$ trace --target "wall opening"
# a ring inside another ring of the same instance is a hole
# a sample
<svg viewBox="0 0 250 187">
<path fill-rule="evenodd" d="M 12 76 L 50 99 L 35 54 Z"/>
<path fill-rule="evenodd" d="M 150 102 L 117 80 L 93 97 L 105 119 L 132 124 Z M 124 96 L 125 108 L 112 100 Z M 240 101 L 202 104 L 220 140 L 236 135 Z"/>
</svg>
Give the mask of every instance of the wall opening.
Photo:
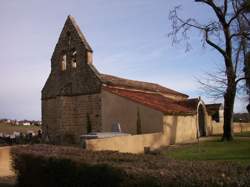
<svg viewBox="0 0 250 187">
<path fill-rule="evenodd" d="M 200 137 L 205 136 L 206 136 L 206 132 L 205 121 L 205 112 L 203 107 L 202 106 L 201 104 L 198 109 L 198 117 L 199 129 L 199 133 Z"/>
<path fill-rule="evenodd" d="M 75 50 L 73 50 L 72 55 L 72 61 L 71 59 L 72 68 L 76 68 L 77 67 L 77 63 L 76 59 L 77 55 L 77 51 Z"/>
<path fill-rule="evenodd" d="M 63 54 L 61 61 L 61 70 L 64 71 L 66 70 L 66 64 L 67 66 L 66 60 L 67 56 L 66 58 L 66 54 Z"/>
<path fill-rule="evenodd" d="M 220 122 L 220 120 L 219 111 L 217 111 L 213 113 L 212 116 L 212 120 L 216 122 Z"/>
<path fill-rule="evenodd" d="M 87 64 L 92 64 L 93 62 L 93 57 L 92 52 L 87 51 L 86 54 L 86 58 Z"/>
</svg>

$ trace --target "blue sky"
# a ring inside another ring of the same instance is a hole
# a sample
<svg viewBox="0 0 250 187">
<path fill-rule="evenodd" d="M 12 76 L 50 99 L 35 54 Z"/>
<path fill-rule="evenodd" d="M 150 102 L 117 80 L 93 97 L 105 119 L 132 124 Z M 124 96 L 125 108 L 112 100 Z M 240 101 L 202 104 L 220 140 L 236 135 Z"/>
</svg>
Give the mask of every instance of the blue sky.
<svg viewBox="0 0 250 187">
<path fill-rule="evenodd" d="M 182 15 L 186 17 L 194 17 L 204 22 L 213 18 L 208 8 L 191 0 L 90 0 L 74 0 L 70 1 L 62 0 L 45 0 L 41 1 L 29 0 L 0 0 L 0 65 L 0 118 L 27 119 L 41 119 L 41 90 L 50 72 L 50 59 L 66 18 L 70 14 L 74 17 L 94 51 L 94 64 L 100 72 L 132 79 L 159 83 L 165 86 L 187 94 L 194 98 L 202 94 L 195 79 L 204 73 L 214 71 L 215 64 L 222 64 L 222 59 L 217 52 L 208 47 L 204 49 L 201 45 L 201 36 L 197 33 L 191 34 L 192 50 L 186 54 L 184 45 L 178 45 L 172 46 L 171 39 L 166 36 L 172 27 L 168 18 L 169 10 L 175 6 L 182 4 Z M 245 105 L 244 100 L 237 99 L 235 111 L 244 111 Z M 212 102 L 212 100 L 202 96 L 206 102 Z"/>
</svg>

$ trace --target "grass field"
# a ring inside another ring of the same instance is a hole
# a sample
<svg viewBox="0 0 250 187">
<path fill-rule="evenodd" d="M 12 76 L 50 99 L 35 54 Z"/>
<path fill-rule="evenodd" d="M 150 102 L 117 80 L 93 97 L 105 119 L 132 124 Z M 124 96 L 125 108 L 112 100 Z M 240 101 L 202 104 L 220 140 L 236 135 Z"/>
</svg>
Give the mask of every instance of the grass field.
<svg viewBox="0 0 250 187">
<path fill-rule="evenodd" d="M 15 131 L 18 132 L 27 133 L 27 131 L 31 130 L 35 132 L 35 133 L 41 128 L 39 127 L 31 125 L 33 126 L 13 126 L 8 124 L 0 123 L 0 133 L 11 134 Z"/>
<path fill-rule="evenodd" d="M 202 142 L 199 144 L 194 144 L 181 146 L 174 148 L 169 148 L 165 150 L 163 150 L 163 154 L 171 158 L 183 160 L 202 160 L 209 161 L 213 160 L 220 161 L 231 161 L 246 165 L 250 165 L 250 139 L 242 139 L 236 138 L 234 141 L 230 142 L 221 142 L 218 140 L 210 141 L 206 142 Z"/>
</svg>

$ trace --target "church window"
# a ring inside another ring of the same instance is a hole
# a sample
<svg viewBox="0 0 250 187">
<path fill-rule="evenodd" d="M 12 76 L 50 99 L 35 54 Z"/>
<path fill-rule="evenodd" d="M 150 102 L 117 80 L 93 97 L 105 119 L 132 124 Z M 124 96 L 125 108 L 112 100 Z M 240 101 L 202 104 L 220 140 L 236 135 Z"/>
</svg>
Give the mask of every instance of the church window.
<svg viewBox="0 0 250 187">
<path fill-rule="evenodd" d="M 66 60 L 66 55 L 65 53 L 62 57 L 61 66 L 62 71 L 65 71 L 66 69 L 66 63 L 67 65 Z"/>
</svg>

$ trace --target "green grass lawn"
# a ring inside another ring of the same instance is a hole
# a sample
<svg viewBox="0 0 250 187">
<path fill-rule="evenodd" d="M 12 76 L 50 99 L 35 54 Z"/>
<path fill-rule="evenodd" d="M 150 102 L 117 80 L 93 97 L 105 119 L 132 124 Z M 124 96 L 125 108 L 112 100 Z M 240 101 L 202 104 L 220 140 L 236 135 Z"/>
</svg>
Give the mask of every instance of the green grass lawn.
<svg viewBox="0 0 250 187">
<path fill-rule="evenodd" d="M 230 161 L 237 162 L 237 163 L 250 165 L 250 138 L 249 140 L 245 140 L 236 138 L 234 141 L 230 142 L 220 142 L 219 140 L 215 141 L 201 142 L 200 144 L 196 144 L 179 146 L 175 148 L 169 148 L 163 151 L 163 154 L 171 158 L 185 160 L 205 160 Z"/>
<path fill-rule="evenodd" d="M 27 131 L 31 130 L 35 132 L 35 133 L 41 128 L 39 127 L 31 125 L 33 126 L 13 126 L 8 124 L 0 123 L 0 132 L 8 134 L 12 134 L 15 131 L 25 133 L 27 133 Z"/>
</svg>

